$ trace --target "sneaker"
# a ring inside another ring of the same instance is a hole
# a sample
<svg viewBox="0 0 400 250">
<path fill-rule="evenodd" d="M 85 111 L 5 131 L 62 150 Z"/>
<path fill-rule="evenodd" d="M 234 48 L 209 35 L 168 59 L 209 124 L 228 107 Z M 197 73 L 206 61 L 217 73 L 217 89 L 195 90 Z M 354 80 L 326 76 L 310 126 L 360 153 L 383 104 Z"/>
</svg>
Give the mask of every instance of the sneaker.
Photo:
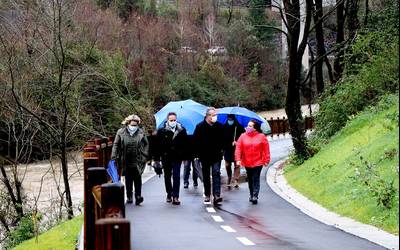
<svg viewBox="0 0 400 250">
<path fill-rule="evenodd" d="M 128 205 L 129 204 L 133 203 L 133 199 L 131 197 L 129 198 L 128 196 L 127 201 Z"/>
<path fill-rule="evenodd" d="M 196 187 L 198 187 L 198 183 L 196 182 L 194 182 L 193 186 Z"/>
<path fill-rule="evenodd" d="M 181 203 L 178 198 L 174 197 L 176 198 L 173 198 L 172 204 L 175 205 L 180 205 Z"/>
<path fill-rule="evenodd" d="M 214 205 L 219 205 L 219 202 L 220 204 L 223 200 L 222 197 L 218 196 L 217 195 L 214 199 Z"/>
<path fill-rule="evenodd" d="M 136 197 L 135 205 L 138 206 L 144 201 L 144 198 L 140 196 L 138 197 Z"/>
<path fill-rule="evenodd" d="M 253 203 L 251 202 L 253 202 L 253 197 L 251 195 L 249 198 L 249 202 Z"/>
<path fill-rule="evenodd" d="M 210 197 L 208 196 L 207 195 L 204 199 L 204 203 L 210 203 Z"/>
<path fill-rule="evenodd" d="M 189 185 L 189 183 L 185 183 L 184 186 L 185 189 L 188 189 Z"/>
<path fill-rule="evenodd" d="M 258 198 L 257 197 L 253 197 L 252 199 L 252 203 L 253 205 L 257 205 L 258 203 Z"/>
<path fill-rule="evenodd" d="M 167 203 L 171 203 L 173 201 L 171 197 L 167 196 L 166 201 Z"/>
<path fill-rule="evenodd" d="M 237 180 L 235 180 L 233 185 L 235 188 L 239 188 L 239 184 Z"/>
</svg>

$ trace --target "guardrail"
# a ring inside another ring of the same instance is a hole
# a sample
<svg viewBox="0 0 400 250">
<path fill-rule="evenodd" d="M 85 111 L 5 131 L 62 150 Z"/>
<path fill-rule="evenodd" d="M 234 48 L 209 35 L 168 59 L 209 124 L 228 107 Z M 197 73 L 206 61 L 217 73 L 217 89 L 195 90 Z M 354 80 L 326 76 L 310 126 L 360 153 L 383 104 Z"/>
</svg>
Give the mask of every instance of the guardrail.
<svg viewBox="0 0 400 250">
<path fill-rule="evenodd" d="M 283 135 L 291 131 L 290 130 L 288 119 L 284 116 L 281 118 L 277 117 L 275 120 L 272 116 L 270 120 L 267 120 L 270 126 L 271 130 L 271 135 L 278 135 L 278 137 L 281 133 Z M 304 120 L 304 129 L 307 130 L 312 130 L 314 127 L 314 118 L 312 117 L 305 117 Z"/>
<path fill-rule="evenodd" d="M 125 217 L 124 189 L 124 185 L 117 183 L 111 183 L 106 170 L 106 167 L 111 156 L 113 137 L 106 139 L 100 139 L 90 140 L 85 144 L 83 156 L 84 160 L 84 249 L 89 250 L 103 250 L 118 249 L 126 250 L 130 249 L 130 222 Z"/>
</svg>

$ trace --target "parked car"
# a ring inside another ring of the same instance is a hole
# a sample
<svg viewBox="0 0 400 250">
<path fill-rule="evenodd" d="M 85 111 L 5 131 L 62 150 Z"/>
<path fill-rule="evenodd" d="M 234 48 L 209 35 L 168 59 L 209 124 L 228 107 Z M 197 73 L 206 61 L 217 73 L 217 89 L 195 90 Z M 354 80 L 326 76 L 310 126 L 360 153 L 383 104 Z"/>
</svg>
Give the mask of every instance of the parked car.
<svg viewBox="0 0 400 250">
<path fill-rule="evenodd" d="M 207 52 L 207 53 L 211 55 L 226 55 L 227 53 L 227 49 L 223 46 L 213 46 L 205 51 Z"/>
</svg>

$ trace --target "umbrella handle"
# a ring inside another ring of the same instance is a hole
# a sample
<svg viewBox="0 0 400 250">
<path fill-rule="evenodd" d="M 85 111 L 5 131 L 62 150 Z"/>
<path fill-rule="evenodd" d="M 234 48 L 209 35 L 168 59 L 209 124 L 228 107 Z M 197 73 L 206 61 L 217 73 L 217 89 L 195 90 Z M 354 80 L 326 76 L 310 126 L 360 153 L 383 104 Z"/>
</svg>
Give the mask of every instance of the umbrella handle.
<svg viewBox="0 0 400 250">
<path fill-rule="evenodd" d="M 237 126 L 235 126 L 234 134 L 233 141 L 236 141 L 236 138 Z"/>
</svg>

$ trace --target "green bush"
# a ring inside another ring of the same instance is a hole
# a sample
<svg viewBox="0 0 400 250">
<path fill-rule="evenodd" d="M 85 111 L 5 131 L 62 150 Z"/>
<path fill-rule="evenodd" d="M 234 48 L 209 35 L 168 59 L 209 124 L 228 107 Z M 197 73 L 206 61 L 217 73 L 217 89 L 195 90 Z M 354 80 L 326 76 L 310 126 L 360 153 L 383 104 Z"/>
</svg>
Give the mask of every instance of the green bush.
<svg viewBox="0 0 400 250">
<path fill-rule="evenodd" d="M 15 229 L 11 231 L 5 241 L 4 246 L 5 249 L 10 249 L 15 246 L 26 240 L 30 239 L 30 238 L 34 237 L 34 224 L 31 215 L 26 215 L 19 221 L 18 225 Z"/>
</svg>

